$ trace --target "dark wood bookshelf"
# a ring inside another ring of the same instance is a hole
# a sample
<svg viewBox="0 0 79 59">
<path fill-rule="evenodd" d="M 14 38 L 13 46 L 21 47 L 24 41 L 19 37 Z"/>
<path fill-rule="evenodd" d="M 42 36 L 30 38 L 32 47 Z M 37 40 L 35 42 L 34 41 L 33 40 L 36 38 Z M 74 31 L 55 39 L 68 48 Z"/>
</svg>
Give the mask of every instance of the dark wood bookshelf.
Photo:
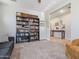
<svg viewBox="0 0 79 59">
<path fill-rule="evenodd" d="M 28 16 L 28 14 L 22 13 L 19 14 L 21 15 L 17 15 L 16 13 L 16 41 L 17 43 L 26 42 L 35 41 L 40 39 L 39 36 L 39 18 L 38 17 L 34 15 L 35 16 L 32 15 Z"/>
</svg>

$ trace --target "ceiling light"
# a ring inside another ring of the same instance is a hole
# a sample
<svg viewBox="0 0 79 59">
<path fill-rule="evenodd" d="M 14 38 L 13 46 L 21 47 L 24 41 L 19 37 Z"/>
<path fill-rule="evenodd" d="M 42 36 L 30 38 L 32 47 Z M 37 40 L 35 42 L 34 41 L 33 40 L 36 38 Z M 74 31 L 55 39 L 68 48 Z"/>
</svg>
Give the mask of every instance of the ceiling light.
<svg viewBox="0 0 79 59">
<path fill-rule="evenodd" d="M 60 10 L 60 13 L 64 13 L 65 11 L 64 10 Z"/>
<path fill-rule="evenodd" d="M 38 0 L 38 3 L 41 3 L 41 0 Z"/>
</svg>

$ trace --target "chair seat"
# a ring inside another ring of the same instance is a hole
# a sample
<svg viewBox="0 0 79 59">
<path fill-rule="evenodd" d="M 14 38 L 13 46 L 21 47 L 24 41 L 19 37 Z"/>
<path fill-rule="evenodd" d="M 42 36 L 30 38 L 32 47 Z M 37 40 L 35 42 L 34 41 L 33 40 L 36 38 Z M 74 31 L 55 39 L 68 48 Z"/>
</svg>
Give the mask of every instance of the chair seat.
<svg viewBox="0 0 79 59">
<path fill-rule="evenodd" d="M 4 43 L 0 43 L 0 49 L 7 48 L 11 47 L 12 42 L 2 42 Z"/>
<path fill-rule="evenodd" d="M 9 48 L 4 48 L 6 49 L 0 49 L 0 59 L 8 59 L 10 56 L 11 55 L 7 52 L 9 52 Z"/>
</svg>

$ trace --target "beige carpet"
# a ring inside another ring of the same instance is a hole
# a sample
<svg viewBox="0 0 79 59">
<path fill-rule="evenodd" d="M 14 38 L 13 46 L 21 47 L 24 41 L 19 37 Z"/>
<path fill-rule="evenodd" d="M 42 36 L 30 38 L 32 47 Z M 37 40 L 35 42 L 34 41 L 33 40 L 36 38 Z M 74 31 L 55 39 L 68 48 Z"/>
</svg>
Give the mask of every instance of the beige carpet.
<svg viewBox="0 0 79 59">
<path fill-rule="evenodd" d="M 20 48 L 14 48 L 10 59 L 20 59 Z"/>
<path fill-rule="evenodd" d="M 55 41 L 54 40 L 50 42 L 50 41 L 35 41 L 35 42 L 30 42 L 30 43 L 22 43 L 22 44 L 19 44 L 16 46 L 21 47 L 21 50 L 20 50 L 20 58 L 19 59 L 67 59 L 67 57 L 65 56 L 65 50 L 63 44 L 62 44 L 61 40 L 55 40 Z M 15 53 L 15 55 L 17 54 Z M 17 55 L 18 56 L 18 55 Z M 18 59 L 18 58 L 17 59 Z"/>
</svg>

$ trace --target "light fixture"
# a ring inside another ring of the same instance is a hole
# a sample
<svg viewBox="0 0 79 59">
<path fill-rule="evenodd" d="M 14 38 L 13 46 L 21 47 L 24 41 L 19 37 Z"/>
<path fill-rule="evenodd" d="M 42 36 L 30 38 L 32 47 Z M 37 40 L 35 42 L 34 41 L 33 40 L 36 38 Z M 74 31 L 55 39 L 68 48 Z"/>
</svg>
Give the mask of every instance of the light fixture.
<svg viewBox="0 0 79 59">
<path fill-rule="evenodd" d="M 60 13 L 64 13 L 65 11 L 64 10 L 60 10 Z"/>
<path fill-rule="evenodd" d="M 41 3 L 41 0 L 38 0 L 38 3 Z"/>
</svg>

